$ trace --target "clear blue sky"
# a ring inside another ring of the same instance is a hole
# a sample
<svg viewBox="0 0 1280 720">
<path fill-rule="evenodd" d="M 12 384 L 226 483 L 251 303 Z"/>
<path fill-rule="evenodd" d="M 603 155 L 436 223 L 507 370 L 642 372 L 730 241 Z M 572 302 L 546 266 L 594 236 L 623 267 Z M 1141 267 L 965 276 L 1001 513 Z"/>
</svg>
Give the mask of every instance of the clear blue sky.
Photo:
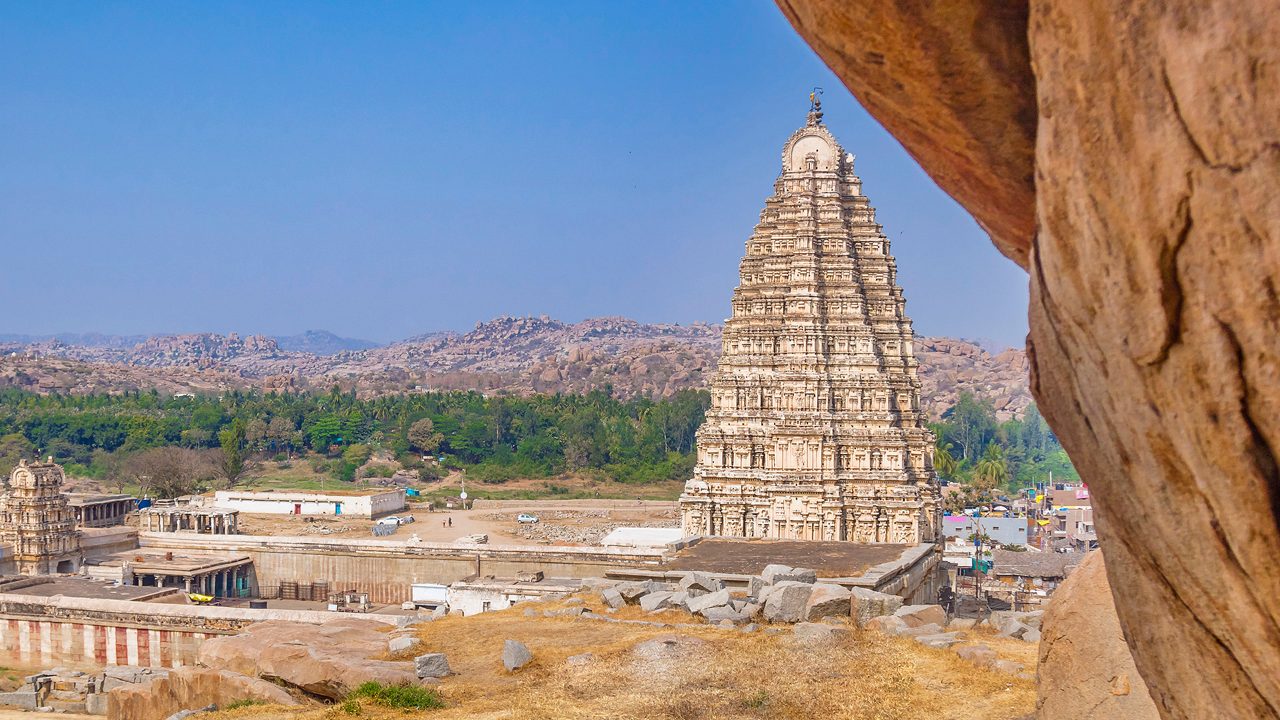
<svg viewBox="0 0 1280 720">
<path fill-rule="evenodd" d="M 498 314 L 548 314 L 566 321 L 611 314 L 667 322 L 718 321 L 726 317 L 743 247 L 779 169 L 781 144 L 804 120 L 810 86 L 824 86 L 827 124 L 849 150 L 892 243 L 917 331 L 1021 345 L 1026 331 L 1026 278 L 860 107 L 769 2 L 402 3 L 320 2 L 9 2 L 0 10 L 0 241 L 6 273 L 0 288 L 0 332 L 227 332 L 289 334 L 314 327 L 381 342 L 435 329 L 464 329 Z"/>
</svg>

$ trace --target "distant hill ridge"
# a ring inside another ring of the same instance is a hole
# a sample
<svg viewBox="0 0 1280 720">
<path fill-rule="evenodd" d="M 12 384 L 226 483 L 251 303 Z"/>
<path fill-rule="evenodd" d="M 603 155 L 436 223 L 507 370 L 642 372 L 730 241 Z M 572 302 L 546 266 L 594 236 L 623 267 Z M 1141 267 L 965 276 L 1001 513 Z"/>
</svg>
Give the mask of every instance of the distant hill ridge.
<svg viewBox="0 0 1280 720">
<path fill-rule="evenodd" d="M 24 387 L 39 392 L 110 392 L 154 387 L 165 392 L 209 392 L 235 387 L 257 387 L 269 390 L 325 389 L 336 383 L 371 395 L 431 389 L 521 393 L 584 392 L 608 386 L 619 396 L 667 396 L 683 389 L 707 387 L 718 360 L 722 336 L 720 325 L 644 323 L 621 317 L 601 317 L 568 324 L 548 317 L 501 317 L 478 323 L 469 333 L 433 332 L 386 345 L 340 337 L 323 330 L 285 337 L 207 333 L 147 336 L 134 343 L 101 340 L 70 342 L 72 336 L 51 336 L 20 341 L 0 339 L 0 386 Z M 916 338 L 925 403 L 934 418 L 956 401 L 960 392 L 967 390 L 992 401 L 1004 419 L 1022 411 L 1030 402 L 1026 354 L 1016 348 L 993 354 L 973 342 L 941 337 Z M 94 339 L 114 336 L 85 335 Z"/>
</svg>

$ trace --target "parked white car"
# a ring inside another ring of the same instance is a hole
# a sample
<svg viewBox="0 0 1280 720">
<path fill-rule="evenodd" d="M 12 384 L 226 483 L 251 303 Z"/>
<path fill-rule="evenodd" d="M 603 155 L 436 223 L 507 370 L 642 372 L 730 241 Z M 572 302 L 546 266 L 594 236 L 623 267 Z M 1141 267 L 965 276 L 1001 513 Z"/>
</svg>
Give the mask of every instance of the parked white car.
<svg viewBox="0 0 1280 720">
<path fill-rule="evenodd" d="M 536 515 L 525 513 L 520 513 L 517 518 L 517 523 L 524 524 L 537 523 L 539 520 Z"/>
<path fill-rule="evenodd" d="M 401 525 L 401 519 L 397 516 L 389 516 L 377 520 L 375 524 L 380 525 Z"/>
</svg>

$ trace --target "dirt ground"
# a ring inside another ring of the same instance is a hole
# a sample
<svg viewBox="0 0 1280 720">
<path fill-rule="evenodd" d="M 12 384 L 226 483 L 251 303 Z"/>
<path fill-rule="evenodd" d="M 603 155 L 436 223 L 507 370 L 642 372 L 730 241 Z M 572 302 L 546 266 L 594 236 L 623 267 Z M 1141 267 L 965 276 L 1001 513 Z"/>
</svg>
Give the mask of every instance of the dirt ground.
<svg viewBox="0 0 1280 720">
<path fill-rule="evenodd" d="M 690 628 L 663 628 L 579 619 L 541 617 L 539 610 L 560 605 L 538 603 L 466 618 L 450 617 L 420 626 L 426 651 L 445 653 L 455 674 L 437 686 L 447 708 L 415 714 L 360 701 L 359 717 L 376 720 L 404 717 L 518 719 L 670 718 L 674 720 L 733 718 L 794 718 L 827 717 L 842 720 L 1014 720 L 1034 711 L 1035 682 L 967 664 L 950 651 L 927 648 L 911 640 L 853 629 L 849 638 L 829 647 L 812 648 L 797 644 L 786 627 L 779 635 L 740 632 L 704 624 Z M 333 706 L 293 708 L 258 707 L 215 714 L 218 719 L 331 720 L 349 716 Z M 1002 657 L 1035 666 L 1036 646 L 975 631 L 967 642 L 987 644 Z M 504 640 L 517 639 L 532 649 L 534 663 L 514 674 L 504 671 L 500 660 Z M 616 616 L 690 624 L 698 620 L 680 611 L 666 611 L 656 618 L 630 606 Z M 586 606 L 602 611 L 597 598 L 583 594 Z M 579 663 L 568 659 L 586 653 L 592 656 Z M 660 644 L 674 637 L 670 650 Z M 524 615 L 530 606 L 538 616 Z"/>
<path fill-rule="evenodd" d="M 679 527 L 677 503 L 662 501 L 574 500 L 483 501 L 478 509 L 428 511 L 425 503 L 410 503 L 410 509 L 399 515 L 412 515 L 416 522 L 398 527 L 394 534 L 379 539 L 407 539 L 414 535 L 425 542 L 451 542 L 468 535 L 487 534 L 491 544 L 549 544 L 594 545 L 614 527 Z M 239 517 L 240 532 L 251 535 L 304 536 L 354 538 L 370 536 L 374 521 L 366 518 L 327 516 L 301 516 L 241 513 Z M 531 513 L 539 518 L 539 523 L 522 525 L 515 521 L 520 513 Z"/>
</svg>

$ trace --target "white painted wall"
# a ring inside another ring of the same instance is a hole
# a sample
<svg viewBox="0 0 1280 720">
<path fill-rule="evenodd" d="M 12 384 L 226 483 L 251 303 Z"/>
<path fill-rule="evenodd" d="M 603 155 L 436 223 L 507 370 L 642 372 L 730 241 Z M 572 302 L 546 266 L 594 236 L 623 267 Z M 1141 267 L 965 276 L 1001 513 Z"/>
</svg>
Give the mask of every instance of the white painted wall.
<svg viewBox="0 0 1280 720">
<path fill-rule="evenodd" d="M 301 515 L 335 515 L 340 504 L 341 514 L 359 517 L 375 517 L 401 511 L 406 508 L 405 495 L 402 488 L 368 495 L 328 495 L 321 493 L 277 492 L 216 491 L 214 505 L 249 513 L 294 514 L 299 507 Z"/>
</svg>

